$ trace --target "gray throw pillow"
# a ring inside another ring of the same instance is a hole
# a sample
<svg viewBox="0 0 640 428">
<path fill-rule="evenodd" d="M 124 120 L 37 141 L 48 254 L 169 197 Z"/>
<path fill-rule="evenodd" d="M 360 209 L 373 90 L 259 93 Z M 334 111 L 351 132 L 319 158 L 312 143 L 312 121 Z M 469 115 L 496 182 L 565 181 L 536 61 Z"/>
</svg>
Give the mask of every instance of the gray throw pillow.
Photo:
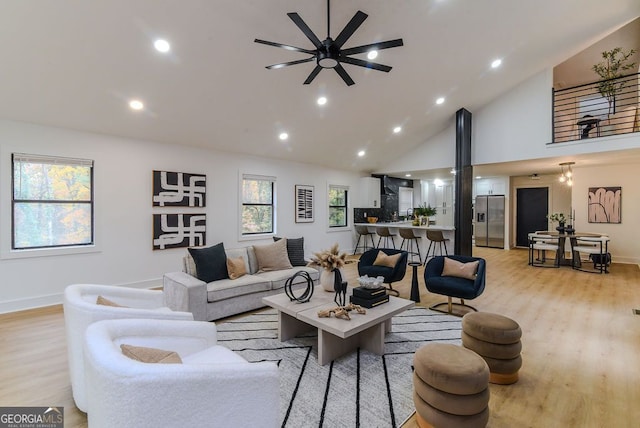
<svg viewBox="0 0 640 428">
<path fill-rule="evenodd" d="M 209 248 L 187 248 L 193 258 L 196 266 L 196 274 L 197 278 L 207 283 L 218 280 L 228 278 L 228 274 L 226 262 L 226 255 L 223 244 L 222 242 Z"/>
<path fill-rule="evenodd" d="M 294 239 L 286 238 L 287 247 L 287 251 L 288 257 L 292 266 L 306 266 L 307 264 L 304 258 L 304 237 Z M 283 238 L 277 237 L 273 237 L 274 241 L 278 241 Z"/>
</svg>

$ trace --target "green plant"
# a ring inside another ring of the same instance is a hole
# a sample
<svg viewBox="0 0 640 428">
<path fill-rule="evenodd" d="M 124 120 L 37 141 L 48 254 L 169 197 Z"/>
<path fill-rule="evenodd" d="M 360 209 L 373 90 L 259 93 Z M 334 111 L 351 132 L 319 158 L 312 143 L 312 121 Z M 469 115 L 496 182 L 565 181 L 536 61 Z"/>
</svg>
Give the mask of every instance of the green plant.
<svg viewBox="0 0 640 428">
<path fill-rule="evenodd" d="M 612 108 L 614 108 L 616 95 L 623 89 L 625 82 L 614 80 L 625 75 L 623 72 L 635 67 L 636 62 L 629 62 L 629 58 L 637 51 L 633 49 L 625 51 L 620 47 L 617 47 L 609 51 L 602 52 L 603 61 L 592 66 L 592 70 L 602 79 L 597 85 L 597 89 L 602 96 L 607 99 L 609 106 L 608 114 L 612 114 Z"/>
<path fill-rule="evenodd" d="M 424 204 L 420 205 L 414 209 L 414 215 L 417 216 L 422 216 L 431 217 L 437 214 L 437 209 L 426 204 L 427 203 L 422 203 Z"/>
<path fill-rule="evenodd" d="M 566 218 L 564 214 L 565 213 L 552 213 L 551 215 L 547 215 L 548 220 L 549 220 L 552 222 L 565 223 L 567 219 Z"/>
</svg>

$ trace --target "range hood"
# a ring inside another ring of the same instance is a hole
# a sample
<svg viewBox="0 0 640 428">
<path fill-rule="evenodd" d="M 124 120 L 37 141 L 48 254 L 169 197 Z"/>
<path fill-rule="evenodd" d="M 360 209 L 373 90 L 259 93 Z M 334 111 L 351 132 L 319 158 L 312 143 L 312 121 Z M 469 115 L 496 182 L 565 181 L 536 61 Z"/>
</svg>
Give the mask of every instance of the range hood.
<svg viewBox="0 0 640 428">
<path fill-rule="evenodd" d="M 386 175 L 385 174 L 382 178 L 382 195 L 396 195 L 397 193 L 393 190 L 390 178 Z"/>
</svg>

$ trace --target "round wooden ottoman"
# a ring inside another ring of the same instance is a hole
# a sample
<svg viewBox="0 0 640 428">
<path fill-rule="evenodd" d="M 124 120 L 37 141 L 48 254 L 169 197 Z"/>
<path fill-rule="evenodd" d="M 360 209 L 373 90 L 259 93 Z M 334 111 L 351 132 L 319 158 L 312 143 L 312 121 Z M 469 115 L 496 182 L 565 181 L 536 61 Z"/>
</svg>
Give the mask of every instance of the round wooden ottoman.
<svg viewBox="0 0 640 428">
<path fill-rule="evenodd" d="M 475 352 L 485 360 L 490 370 L 489 382 L 496 384 L 512 384 L 518 381 L 518 372 L 522 365 L 522 359 L 520 354 L 522 349 L 521 339 L 522 331 L 517 322 L 505 316 L 484 312 L 472 312 L 466 314 L 462 319 L 462 340 L 463 346 Z"/>
<path fill-rule="evenodd" d="M 438 343 L 430 343 L 419 348 L 414 355 L 413 363 L 414 367 L 414 403 L 416 407 L 416 417 L 419 427 L 424 428 L 430 427 L 467 428 L 485 427 L 489 418 L 489 391 L 488 387 L 489 369 L 486 362 L 474 352 L 457 345 Z"/>
</svg>

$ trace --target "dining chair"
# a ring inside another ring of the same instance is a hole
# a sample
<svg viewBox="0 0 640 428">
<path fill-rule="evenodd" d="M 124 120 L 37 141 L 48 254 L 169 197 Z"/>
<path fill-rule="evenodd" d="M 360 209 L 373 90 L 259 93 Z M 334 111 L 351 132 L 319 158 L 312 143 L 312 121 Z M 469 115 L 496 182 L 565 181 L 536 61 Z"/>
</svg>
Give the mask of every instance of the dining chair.
<svg viewBox="0 0 640 428">
<path fill-rule="evenodd" d="M 555 237 L 537 232 L 528 233 L 529 247 L 529 265 L 536 267 L 556 268 L 559 267 L 559 258 L 557 252 L 565 250 L 559 248 L 559 241 L 557 237 Z M 546 251 L 555 251 L 554 262 L 552 265 L 547 264 Z"/>
<path fill-rule="evenodd" d="M 608 251 L 608 245 L 610 237 L 602 235 L 604 236 L 584 237 L 580 237 L 576 238 L 576 245 L 572 247 L 573 259 L 572 268 L 576 270 L 592 273 L 609 273 L 608 267 L 611 262 L 611 255 Z M 580 253 L 588 254 L 588 258 L 593 264 L 593 270 L 583 268 Z"/>
</svg>

